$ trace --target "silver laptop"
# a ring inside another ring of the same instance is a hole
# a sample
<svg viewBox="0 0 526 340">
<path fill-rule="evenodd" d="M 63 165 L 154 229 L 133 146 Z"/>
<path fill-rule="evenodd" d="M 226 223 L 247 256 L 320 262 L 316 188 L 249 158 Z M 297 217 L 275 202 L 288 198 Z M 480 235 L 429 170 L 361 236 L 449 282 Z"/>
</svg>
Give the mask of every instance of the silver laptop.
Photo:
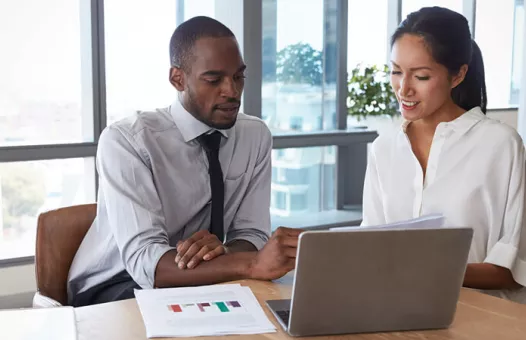
<svg viewBox="0 0 526 340">
<path fill-rule="evenodd" d="M 473 233 L 472 228 L 443 228 L 439 229 L 333 231 L 309 231 L 300 235 L 292 295 L 292 300 L 267 300 L 268 306 L 283 328 L 292 336 L 301 336 L 448 328 L 453 319 L 466 266 Z"/>
</svg>

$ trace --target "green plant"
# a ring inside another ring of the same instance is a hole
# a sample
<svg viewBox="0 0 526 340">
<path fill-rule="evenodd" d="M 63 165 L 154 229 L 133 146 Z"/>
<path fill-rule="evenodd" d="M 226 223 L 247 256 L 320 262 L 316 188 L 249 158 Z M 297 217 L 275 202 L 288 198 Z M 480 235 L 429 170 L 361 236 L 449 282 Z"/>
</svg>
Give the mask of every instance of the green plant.
<svg viewBox="0 0 526 340">
<path fill-rule="evenodd" d="M 2 200 L 3 226 L 6 229 L 19 227 L 21 217 L 28 216 L 36 216 L 38 209 L 45 203 L 45 182 L 40 169 L 29 164 L 19 164 L 15 163 L 6 166 L 4 165 L 0 166 L 0 180 Z"/>
<path fill-rule="evenodd" d="M 369 116 L 379 116 L 383 115 L 394 116 L 398 114 L 396 97 L 390 84 L 389 77 L 389 69 L 387 65 L 380 66 L 365 66 L 359 65 L 352 70 L 348 83 L 347 107 L 348 115 L 355 117 L 359 120 Z"/>
<path fill-rule="evenodd" d="M 276 67 L 277 69 L 277 80 L 286 83 L 304 83 L 312 85 L 321 85 L 322 81 L 322 54 L 307 43 L 298 43 L 286 47 L 277 53 Z"/>
</svg>

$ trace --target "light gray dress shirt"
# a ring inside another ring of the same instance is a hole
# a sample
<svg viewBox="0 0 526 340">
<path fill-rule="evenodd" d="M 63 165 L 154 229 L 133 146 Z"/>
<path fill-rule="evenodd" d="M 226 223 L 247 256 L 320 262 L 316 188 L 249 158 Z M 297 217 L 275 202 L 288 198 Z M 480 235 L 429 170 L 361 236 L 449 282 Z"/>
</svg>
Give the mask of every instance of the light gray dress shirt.
<svg viewBox="0 0 526 340">
<path fill-rule="evenodd" d="M 150 112 L 143 112 L 134 117 L 120 121 L 105 129 L 100 138 L 97 156 L 97 167 L 99 175 L 99 184 L 97 216 L 81 245 L 73 261 L 68 278 L 68 297 L 70 302 L 75 295 L 103 282 L 126 270 L 142 288 L 152 288 L 157 264 L 162 255 L 174 248 L 178 241 L 189 237 L 199 230 L 210 228 L 211 194 L 207 155 L 195 138 L 211 131 L 210 127 L 194 118 L 177 100 L 168 108 Z M 271 160 L 272 140 L 270 131 L 260 119 L 239 112 L 235 126 L 228 130 L 219 130 L 223 135 L 219 155 L 225 183 L 224 218 L 226 241 L 243 240 L 250 242 L 260 250 L 267 241 L 270 234 L 270 216 Z"/>
</svg>

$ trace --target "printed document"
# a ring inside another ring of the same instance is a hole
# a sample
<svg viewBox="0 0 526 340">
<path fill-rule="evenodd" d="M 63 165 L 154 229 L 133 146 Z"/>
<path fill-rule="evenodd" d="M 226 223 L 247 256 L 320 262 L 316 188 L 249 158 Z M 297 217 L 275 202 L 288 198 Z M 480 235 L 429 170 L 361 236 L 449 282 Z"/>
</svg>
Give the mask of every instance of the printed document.
<svg viewBox="0 0 526 340">
<path fill-rule="evenodd" d="M 391 230 L 396 229 L 433 229 L 440 228 L 444 227 L 445 219 L 442 214 L 430 214 L 417 218 L 393 223 L 389 224 L 372 226 L 360 226 L 346 227 L 332 228 L 329 230 L 336 231 L 357 231 L 361 230 L 382 229 L 387 229 Z"/>
<path fill-rule="evenodd" d="M 58 307 L 54 308 L 19 309 L 13 310 L 4 310 L 0 311 L 0 325 L 1 339 L 12 340 L 74 340 L 77 338 L 76 331 L 76 326 L 74 310 L 72 307 Z"/>
<path fill-rule="evenodd" d="M 255 334 L 275 332 L 275 327 L 269 320 L 249 287 L 243 287 L 237 284 L 226 284 L 209 286 L 160 289 L 135 290 L 136 299 L 145 324 L 146 331 L 148 338 L 163 337 L 183 337 L 240 334 Z"/>
</svg>

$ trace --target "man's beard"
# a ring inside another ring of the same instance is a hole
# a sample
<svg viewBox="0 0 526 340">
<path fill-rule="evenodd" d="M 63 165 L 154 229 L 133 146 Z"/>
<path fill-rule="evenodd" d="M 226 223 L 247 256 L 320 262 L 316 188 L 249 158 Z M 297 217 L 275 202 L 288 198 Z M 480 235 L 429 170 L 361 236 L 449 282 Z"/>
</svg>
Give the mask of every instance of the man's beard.
<svg viewBox="0 0 526 340">
<path fill-rule="evenodd" d="M 196 99 L 193 92 L 189 88 L 187 91 L 188 97 L 188 101 L 186 104 L 187 108 L 186 108 L 188 112 L 192 114 L 195 118 L 212 128 L 220 130 L 226 130 L 231 128 L 236 124 L 237 118 L 230 122 L 220 124 L 213 122 L 211 118 L 213 117 L 213 112 L 210 113 L 210 115 L 206 115 L 200 108 Z M 216 109 L 214 106 L 212 110 Z"/>
</svg>

